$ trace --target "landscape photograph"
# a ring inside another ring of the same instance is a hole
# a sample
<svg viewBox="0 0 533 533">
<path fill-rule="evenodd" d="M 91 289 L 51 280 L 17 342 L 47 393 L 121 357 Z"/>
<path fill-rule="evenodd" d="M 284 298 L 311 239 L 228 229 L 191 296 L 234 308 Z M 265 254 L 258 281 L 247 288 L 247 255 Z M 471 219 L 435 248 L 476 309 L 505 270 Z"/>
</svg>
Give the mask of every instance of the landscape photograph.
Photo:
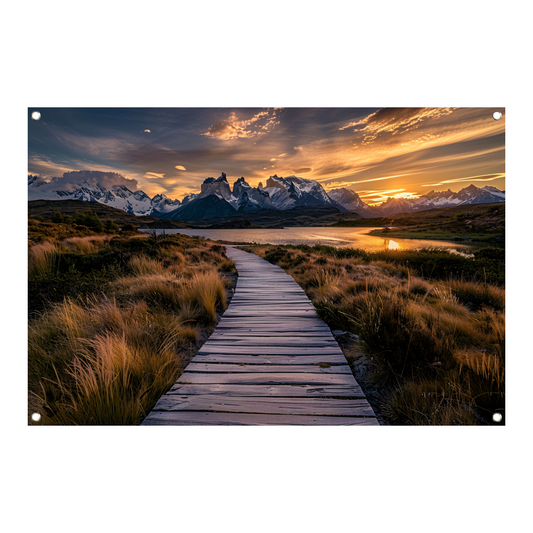
<svg viewBox="0 0 533 533">
<path fill-rule="evenodd" d="M 59 108 L 28 108 L 28 425 L 33 426 L 229 426 L 505 426 L 505 108 L 466 107 L 400 108 L 295 107 Z"/>
</svg>

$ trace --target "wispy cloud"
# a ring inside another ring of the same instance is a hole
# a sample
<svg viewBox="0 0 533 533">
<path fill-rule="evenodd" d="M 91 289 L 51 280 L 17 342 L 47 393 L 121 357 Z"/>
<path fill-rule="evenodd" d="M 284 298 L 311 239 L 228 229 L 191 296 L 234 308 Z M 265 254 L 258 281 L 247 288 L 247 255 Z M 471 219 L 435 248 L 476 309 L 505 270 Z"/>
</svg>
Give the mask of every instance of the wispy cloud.
<svg viewBox="0 0 533 533">
<path fill-rule="evenodd" d="M 160 179 L 164 178 L 165 175 L 160 173 L 150 172 L 146 172 L 144 175 L 145 178 L 152 179 Z"/>
<path fill-rule="evenodd" d="M 215 122 L 209 127 L 207 132 L 200 134 L 208 137 L 215 138 L 221 140 L 229 140 L 241 138 L 248 138 L 260 136 L 267 134 L 280 122 L 277 118 L 277 114 L 278 110 L 273 110 L 261 111 L 247 120 L 239 119 L 235 112 L 231 112 L 228 119 Z"/>
<path fill-rule="evenodd" d="M 444 180 L 437 183 L 427 184 L 421 186 L 426 187 L 440 186 L 455 183 L 468 182 L 493 181 L 499 179 L 505 178 L 505 173 L 501 173 L 497 174 L 489 174 L 474 176 Z"/>
</svg>

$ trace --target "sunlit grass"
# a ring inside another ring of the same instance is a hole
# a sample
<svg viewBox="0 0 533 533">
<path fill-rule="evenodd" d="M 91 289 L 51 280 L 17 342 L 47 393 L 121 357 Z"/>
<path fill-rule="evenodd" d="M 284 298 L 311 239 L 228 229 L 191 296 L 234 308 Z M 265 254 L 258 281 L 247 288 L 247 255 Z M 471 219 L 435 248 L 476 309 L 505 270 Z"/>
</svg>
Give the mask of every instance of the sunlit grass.
<svg viewBox="0 0 533 533">
<path fill-rule="evenodd" d="M 48 299 L 29 321 L 28 368 L 29 386 L 33 405 L 39 404 L 44 424 L 138 424 L 149 412 L 157 400 L 174 383 L 196 347 L 202 332 L 213 328 L 219 312 L 225 308 L 225 291 L 228 281 L 218 270 L 234 264 L 224 256 L 222 247 L 201 239 L 177 236 L 154 240 L 147 237 L 102 236 L 92 235 L 70 237 L 62 241 L 63 233 L 57 232 L 60 238 L 31 245 L 29 253 L 29 267 L 33 290 L 47 290 Z M 91 291 L 53 300 L 65 272 L 73 279 L 87 280 L 80 287 L 95 288 Z M 112 262 L 112 267 L 102 268 L 100 278 L 94 278 L 93 266 L 101 269 L 108 257 Z"/>
</svg>

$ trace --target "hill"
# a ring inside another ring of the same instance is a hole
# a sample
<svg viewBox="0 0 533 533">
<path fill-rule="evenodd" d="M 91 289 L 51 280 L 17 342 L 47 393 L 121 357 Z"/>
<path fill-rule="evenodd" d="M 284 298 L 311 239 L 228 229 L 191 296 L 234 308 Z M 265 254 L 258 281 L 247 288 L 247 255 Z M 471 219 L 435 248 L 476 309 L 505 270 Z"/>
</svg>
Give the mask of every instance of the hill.
<svg viewBox="0 0 533 533">
<path fill-rule="evenodd" d="M 77 200 L 33 200 L 28 202 L 28 216 L 32 218 L 37 218 L 41 216 L 47 219 L 51 218 L 54 212 L 60 212 L 65 215 L 75 216 L 76 213 L 94 211 L 101 220 L 110 219 L 114 222 L 120 225 L 130 223 L 138 227 L 147 224 L 160 223 L 159 219 L 149 216 L 137 216 L 127 213 L 121 209 L 115 208 L 96 202 L 85 202 Z M 171 221 L 171 227 L 180 228 L 189 228 L 190 225 L 180 221 Z"/>
</svg>

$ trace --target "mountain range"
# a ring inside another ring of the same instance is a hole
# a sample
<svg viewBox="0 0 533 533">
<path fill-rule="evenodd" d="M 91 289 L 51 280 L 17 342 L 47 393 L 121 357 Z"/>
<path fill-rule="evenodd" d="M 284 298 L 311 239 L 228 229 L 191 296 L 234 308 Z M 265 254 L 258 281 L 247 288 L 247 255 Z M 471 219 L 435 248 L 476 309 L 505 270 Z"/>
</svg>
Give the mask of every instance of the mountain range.
<svg viewBox="0 0 533 533">
<path fill-rule="evenodd" d="M 122 185 L 115 185 L 109 189 L 96 185 L 85 183 L 73 191 L 52 191 L 41 189 L 42 180 L 36 176 L 28 176 L 28 200 L 44 199 L 49 200 L 76 200 L 102 203 L 134 215 L 147 215 L 161 219 L 188 221 L 225 217 L 240 213 L 249 213 L 261 210 L 286 210 L 298 207 L 327 206 L 336 208 L 341 212 L 354 212 L 365 218 L 386 217 L 399 213 L 407 213 L 435 208 L 505 201 L 505 192 L 491 186 L 479 188 L 472 184 L 458 192 L 433 190 L 417 199 L 390 198 L 378 206 L 369 206 L 353 190 L 345 188 L 335 189 L 327 193 L 317 181 L 294 176 L 280 177 L 276 175 L 269 177 L 264 186 L 260 183 L 257 188 L 250 186 L 243 176 L 235 181 L 232 191 L 227 179 L 224 172 L 219 178 L 208 177 L 202 184 L 200 194 L 191 193 L 180 200 L 172 200 L 160 193 L 151 198 L 142 190 L 132 191 Z"/>
</svg>

